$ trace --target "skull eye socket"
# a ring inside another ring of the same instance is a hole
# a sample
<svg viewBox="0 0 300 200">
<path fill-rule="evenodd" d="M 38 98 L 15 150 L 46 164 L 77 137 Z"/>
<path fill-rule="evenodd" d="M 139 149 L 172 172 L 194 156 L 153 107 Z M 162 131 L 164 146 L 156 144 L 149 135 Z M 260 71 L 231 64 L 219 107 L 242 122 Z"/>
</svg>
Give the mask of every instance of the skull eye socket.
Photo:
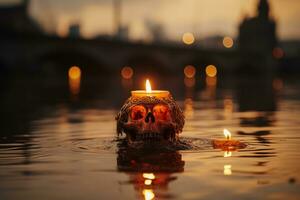
<svg viewBox="0 0 300 200">
<path fill-rule="evenodd" d="M 168 106 L 159 104 L 157 106 L 156 104 L 153 108 L 153 114 L 156 119 L 167 120 L 170 118 L 169 111 L 169 110 Z"/>
<path fill-rule="evenodd" d="M 143 119 L 146 115 L 146 108 L 143 106 L 138 105 L 133 107 L 132 106 L 131 113 L 131 119 L 136 120 Z"/>
</svg>

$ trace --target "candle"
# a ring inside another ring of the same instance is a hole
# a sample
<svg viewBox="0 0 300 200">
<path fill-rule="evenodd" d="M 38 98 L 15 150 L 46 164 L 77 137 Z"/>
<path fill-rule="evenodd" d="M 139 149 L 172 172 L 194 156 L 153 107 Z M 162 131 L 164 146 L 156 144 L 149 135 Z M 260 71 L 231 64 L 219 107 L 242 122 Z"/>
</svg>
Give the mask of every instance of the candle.
<svg viewBox="0 0 300 200">
<path fill-rule="evenodd" d="M 225 130 L 224 128 L 223 133 L 225 137 L 225 140 L 213 140 L 212 143 L 214 148 L 217 149 L 228 150 L 232 150 L 244 148 L 247 146 L 246 144 L 241 142 L 237 140 L 233 140 L 231 137 L 231 133 L 226 129 Z"/>
<path fill-rule="evenodd" d="M 153 90 L 152 91 L 150 82 L 147 78 L 146 83 L 146 90 L 139 90 L 131 91 L 132 98 L 133 97 L 137 97 L 148 96 L 162 98 L 166 98 L 170 96 L 170 92 L 166 90 Z"/>
<path fill-rule="evenodd" d="M 149 80 L 146 80 L 146 90 L 136 90 L 131 92 L 131 96 L 127 99 L 116 117 L 117 123 L 117 132 L 119 135 L 126 134 L 127 141 L 130 145 L 135 142 L 146 141 L 146 143 L 152 143 L 157 141 L 169 143 L 178 140 L 179 135 L 182 131 L 184 124 L 184 116 L 182 111 L 173 98 L 170 92 L 166 90 L 152 90 L 151 85 Z M 150 184 L 150 181 L 146 182 Z"/>
</svg>

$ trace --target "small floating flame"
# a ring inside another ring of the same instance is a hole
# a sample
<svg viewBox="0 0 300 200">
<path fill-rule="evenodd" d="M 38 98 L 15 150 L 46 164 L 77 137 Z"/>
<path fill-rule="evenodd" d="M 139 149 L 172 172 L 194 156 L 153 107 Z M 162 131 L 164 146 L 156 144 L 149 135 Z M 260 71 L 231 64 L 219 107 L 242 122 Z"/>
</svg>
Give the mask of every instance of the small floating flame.
<svg viewBox="0 0 300 200">
<path fill-rule="evenodd" d="M 227 140 L 230 140 L 231 138 L 231 133 L 226 129 L 224 129 L 223 132 L 224 135 Z"/>
<path fill-rule="evenodd" d="M 146 82 L 146 91 L 147 93 L 151 93 L 152 92 L 151 85 L 149 79 L 147 79 Z"/>
</svg>

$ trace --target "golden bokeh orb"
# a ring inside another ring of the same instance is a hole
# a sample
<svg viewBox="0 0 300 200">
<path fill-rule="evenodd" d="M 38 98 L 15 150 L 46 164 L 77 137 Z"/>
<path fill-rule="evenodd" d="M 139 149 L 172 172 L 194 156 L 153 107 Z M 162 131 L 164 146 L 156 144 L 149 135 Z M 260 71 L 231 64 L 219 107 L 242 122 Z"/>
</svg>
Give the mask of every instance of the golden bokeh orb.
<svg viewBox="0 0 300 200">
<path fill-rule="evenodd" d="M 233 47 L 234 42 L 232 38 L 227 36 L 223 38 L 223 43 L 224 47 L 229 48 Z"/>
<path fill-rule="evenodd" d="M 122 68 L 121 72 L 121 76 L 125 79 L 131 79 L 133 75 L 133 73 L 134 73 L 132 68 L 128 66 L 126 66 Z"/>
<path fill-rule="evenodd" d="M 195 42 L 195 38 L 193 34 L 194 33 L 187 32 L 183 34 L 182 39 L 183 43 L 187 45 L 190 45 L 194 43 Z"/>
<path fill-rule="evenodd" d="M 81 69 L 77 66 L 73 66 L 69 68 L 68 74 L 70 79 L 79 79 L 81 76 Z"/>
<path fill-rule="evenodd" d="M 206 75 L 210 77 L 215 77 L 217 74 L 217 68 L 213 65 L 208 65 L 205 70 L 206 71 Z"/>
<path fill-rule="evenodd" d="M 187 65 L 186 67 L 185 65 L 184 72 L 184 73 L 187 78 L 193 78 L 195 76 L 196 72 L 196 68 L 195 67 L 191 65 Z"/>
</svg>

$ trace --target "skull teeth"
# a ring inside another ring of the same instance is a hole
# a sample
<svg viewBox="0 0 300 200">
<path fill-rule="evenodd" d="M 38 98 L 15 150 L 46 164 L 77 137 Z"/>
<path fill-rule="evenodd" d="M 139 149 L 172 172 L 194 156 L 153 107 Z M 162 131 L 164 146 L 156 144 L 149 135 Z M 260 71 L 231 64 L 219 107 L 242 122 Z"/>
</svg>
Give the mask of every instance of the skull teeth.
<svg viewBox="0 0 300 200">
<path fill-rule="evenodd" d="M 162 139 L 162 135 L 158 133 L 145 133 L 141 134 L 138 134 L 137 137 L 138 140 L 151 140 Z"/>
</svg>

